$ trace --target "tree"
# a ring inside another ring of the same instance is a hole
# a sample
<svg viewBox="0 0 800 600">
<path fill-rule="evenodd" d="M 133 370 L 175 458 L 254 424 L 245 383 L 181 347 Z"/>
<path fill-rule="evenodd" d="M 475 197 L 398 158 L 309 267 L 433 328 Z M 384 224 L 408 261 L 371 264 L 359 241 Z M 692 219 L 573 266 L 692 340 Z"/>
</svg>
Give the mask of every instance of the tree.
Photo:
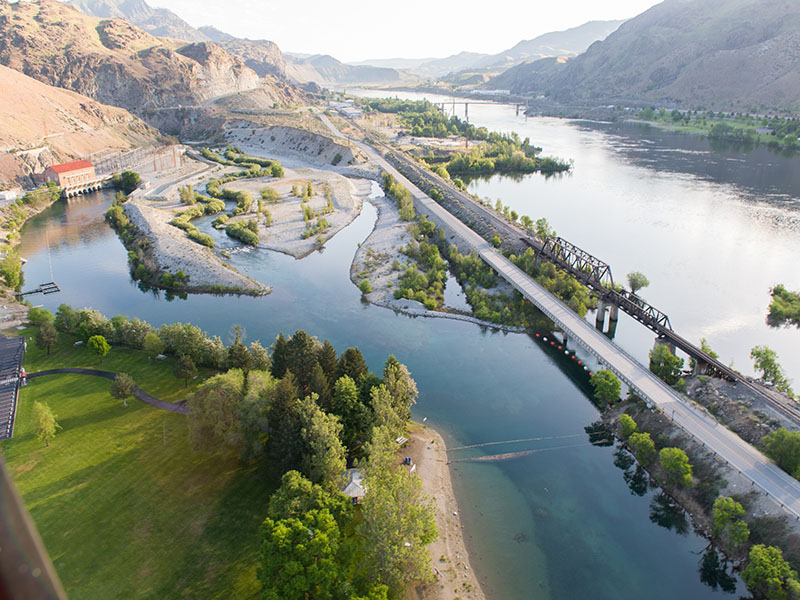
<svg viewBox="0 0 800 600">
<path fill-rule="evenodd" d="M 338 522 L 343 522 L 351 517 L 352 507 L 346 497 L 334 491 L 333 493 L 319 485 L 314 483 L 295 470 L 285 472 L 281 479 L 281 486 L 270 496 L 267 514 L 271 518 L 275 520 L 290 518 L 300 518 L 310 510 L 328 509 Z"/>
<path fill-rule="evenodd" d="M 50 321 L 45 321 L 40 326 L 35 338 L 35 340 L 37 347 L 47 350 L 47 356 L 50 356 L 51 349 L 56 345 L 58 338 L 58 333 L 54 325 Z"/>
<path fill-rule="evenodd" d="M 745 514 L 745 510 L 741 504 L 732 498 L 719 496 L 715 501 L 712 510 L 713 525 L 712 530 L 713 535 L 723 540 L 735 550 L 740 550 L 749 538 L 750 532 L 748 525 L 742 518 Z"/>
<path fill-rule="evenodd" d="M 342 439 L 345 446 L 351 449 L 355 447 L 357 441 L 364 441 L 369 421 L 369 409 L 361 403 L 358 389 L 353 379 L 348 376 L 343 376 L 336 381 L 332 396 L 332 412 L 339 417 L 343 426 Z"/>
<path fill-rule="evenodd" d="M 36 401 L 33 406 L 34 420 L 34 433 L 39 440 L 44 442 L 49 448 L 49 441 L 54 438 L 57 430 L 61 428 L 56 421 L 56 416 L 47 404 Z"/>
<path fill-rule="evenodd" d="M 77 315 L 72 307 L 66 304 L 61 304 L 56 312 L 54 324 L 59 332 L 74 333 L 77 325 Z"/>
<path fill-rule="evenodd" d="M 197 369 L 192 358 L 186 355 L 180 355 L 175 368 L 175 376 L 180 379 L 184 379 L 185 383 L 185 387 L 188 387 L 188 380 L 196 376 L 197 374 Z"/>
<path fill-rule="evenodd" d="M 678 383 L 684 363 L 684 360 L 675 356 L 666 345 L 658 344 L 649 354 L 649 370 L 669 385 L 674 385 Z"/>
<path fill-rule="evenodd" d="M 594 389 L 594 397 L 606 404 L 612 404 L 616 402 L 620 399 L 621 389 L 621 383 L 614 373 L 608 370 L 600 370 L 590 376 L 590 382 Z"/>
<path fill-rule="evenodd" d="M 0 263 L 0 275 L 9 288 L 17 290 L 21 287 L 23 278 L 22 271 L 22 263 L 19 254 L 13 250 L 8 250 L 5 257 Z"/>
<path fill-rule="evenodd" d="M 302 469 L 311 481 L 326 486 L 338 487 L 344 475 L 346 467 L 346 454 L 340 439 L 342 427 L 337 416 L 327 414 L 316 404 L 317 396 L 313 394 L 300 401 L 299 412 L 301 426 L 300 435 L 305 447 L 303 451 Z"/>
<path fill-rule="evenodd" d="M 796 476 L 800 474 L 800 432 L 796 431 L 789 431 L 783 428 L 781 428 L 764 437 L 762 441 L 766 454 L 775 461 L 778 466 L 786 472 Z"/>
<path fill-rule="evenodd" d="M 536 237 L 543 241 L 556 236 L 556 232 L 552 228 L 546 218 L 543 217 L 536 220 L 536 231 L 535 233 Z"/>
<path fill-rule="evenodd" d="M 325 375 L 328 380 L 329 386 L 333 387 L 337 379 L 338 358 L 334 346 L 326 339 L 317 354 L 317 360 Z"/>
<path fill-rule="evenodd" d="M 28 314 L 28 321 L 33 325 L 38 326 L 46 322 L 52 323 L 54 320 L 54 316 L 49 310 L 39 307 L 34 307 L 29 309 Z"/>
<path fill-rule="evenodd" d="M 368 446 L 368 460 L 364 469 L 366 493 L 363 503 L 362 520 L 356 531 L 365 538 L 363 549 L 370 582 L 388 584 L 391 596 L 400 598 L 408 583 L 429 581 L 432 575 L 427 545 L 438 537 L 432 502 L 421 492 L 421 481 L 417 475 L 410 476 L 404 468 L 395 465 L 395 452 L 392 433 L 377 427 L 372 441 Z"/>
<path fill-rule="evenodd" d="M 790 564 L 783 558 L 780 548 L 758 544 L 752 547 L 749 554 L 749 563 L 742 572 L 742 577 L 749 589 L 754 595 L 771 600 L 786 600 L 788 590 L 797 580 L 797 574 L 792 570 Z"/>
<path fill-rule="evenodd" d="M 790 384 L 785 375 L 782 367 L 777 361 L 777 353 L 773 350 L 762 344 L 751 349 L 750 355 L 754 362 L 754 370 L 762 372 L 762 378 L 766 381 L 773 384 L 779 390 L 792 394 Z"/>
<path fill-rule="evenodd" d="M 643 273 L 634 271 L 627 275 L 627 280 L 632 293 L 636 294 L 638 290 L 648 287 L 650 283 L 647 277 Z"/>
<path fill-rule="evenodd" d="M 119 373 L 114 377 L 110 391 L 111 396 L 115 398 L 123 401 L 123 406 L 127 408 L 127 398 L 133 395 L 135 385 L 133 380 L 127 373 Z"/>
<path fill-rule="evenodd" d="M 260 371 L 269 371 L 271 366 L 270 359 L 267 349 L 262 346 L 260 342 L 254 340 L 249 346 L 249 351 L 252 358 L 252 369 Z"/>
<path fill-rule="evenodd" d="M 145 351 L 147 355 L 154 359 L 163 353 L 165 348 L 165 343 L 157 334 L 150 332 L 145 335 L 143 345 Z"/>
<path fill-rule="evenodd" d="M 277 379 L 283 378 L 287 370 L 288 366 L 287 341 L 285 336 L 282 331 L 276 338 L 272 346 L 272 352 L 271 359 L 272 363 L 271 368 L 272 375 Z"/>
<path fill-rule="evenodd" d="M 284 176 L 284 171 L 281 165 L 277 162 L 273 162 L 271 169 L 271 173 L 272 177 L 279 178 Z"/>
<path fill-rule="evenodd" d="M 338 368 L 338 377 L 345 375 L 351 377 L 354 381 L 358 381 L 362 376 L 367 374 L 368 370 L 366 363 L 360 350 L 356 347 L 349 347 L 340 357 Z"/>
<path fill-rule="evenodd" d="M 202 384 L 188 399 L 188 421 L 190 442 L 195 449 L 211 452 L 221 452 L 227 450 L 240 451 L 244 440 L 240 409 L 243 398 L 244 376 L 240 369 L 231 369 L 226 373 L 215 376 Z"/>
<path fill-rule="evenodd" d="M 686 454 L 682 449 L 670 447 L 660 449 L 659 455 L 660 465 L 665 473 L 669 482 L 690 488 L 693 484 L 692 471 L 692 467 Z"/>
<path fill-rule="evenodd" d="M 110 346 L 103 335 L 93 335 L 88 340 L 88 346 L 91 352 L 98 356 L 101 363 L 110 350 Z"/>
<path fill-rule="evenodd" d="M 260 531 L 262 539 L 258 574 L 262 584 L 261 600 L 306 600 L 310 598 L 321 600 L 341 600 L 343 595 L 335 593 L 340 586 L 343 573 L 339 563 L 341 534 L 336 521 L 327 509 L 309 511 L 300 518 L 290 518 L 276 521 L 268 517 L 261 526 Z"/>
<path fill-rule="evenodd" d="M 628 441 L 637 461 L 640 464 L 646 466 L 650 464 L 655 454 L 655 446 L 649 433 L 634 432 L 630 436 Z"/>
<path fill-rule="evenodd" d="M 404 423 L 410 418 L 410 410 L 412 405 L 415 404 L 418 396 L 418 390 L 415 382 L 411 377 L 410 373 L 407 367 L 401 363 L 391 354 L 385 364 L 383 375 L 383 383 L 390 395 L 392 400 L 392 406 L 397 414 Z"/>
<path fill-rule="evenodd" d="M 247 349 L 241 341 L 241 326 L 237 325 L 235 328 L 236 334 L 234 343 L 230 347 L 228 351 L 228 360 L 229 364 L 232 368 L 241 369 L 244 374 L 245 379 L 252 366 L 252 357 Z"/>
<path fill-rule="evenodd" d="M 632 434 L 637 431 L 637 425 L 633 418 L 630 415 L 623 413 L 618 420 L 622 428 L 621 434 L 624 438 L 628 438 Z"/>
</svg>

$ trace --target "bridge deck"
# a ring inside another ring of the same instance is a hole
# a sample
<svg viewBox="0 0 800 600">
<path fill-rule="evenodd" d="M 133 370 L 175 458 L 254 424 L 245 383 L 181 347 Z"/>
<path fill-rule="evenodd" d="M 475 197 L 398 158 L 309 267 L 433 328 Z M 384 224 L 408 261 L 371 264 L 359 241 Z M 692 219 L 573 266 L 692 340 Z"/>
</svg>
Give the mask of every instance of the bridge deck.
<svg viewBox="0 0 800 600">
<path fill-rule="evenodd" d="M 12 438 L 18 398 L 19 384 L 19 371 L 22 364 L 24 339 L 19 337 L 7 338 L 0 335 L 0 440 Z"/>
<path fill-rule="evenodd" d="M 658 379 L 651 372 L 499 253 L 483 238 L 425 194 L 392 166 L 374 148 L 359 142 L 355 143 L 377 164 L 411 192 L 418 209 L 434 215 L 456 234 L 475 248 L 481 258 L 491 266 L 526 298 L 541 310 L 574 341 L 597 358 L 644 399 L 661 410 L 685 431 L 718 455 L 724 461 L 750 479 L 756 486 L 779 502 L 790 513 L 800 519 L 800 482 L 783 471 L 764 455 Z M 343 136 L 323 114 L 319 116 L 336 135 Z"/>
</svg>

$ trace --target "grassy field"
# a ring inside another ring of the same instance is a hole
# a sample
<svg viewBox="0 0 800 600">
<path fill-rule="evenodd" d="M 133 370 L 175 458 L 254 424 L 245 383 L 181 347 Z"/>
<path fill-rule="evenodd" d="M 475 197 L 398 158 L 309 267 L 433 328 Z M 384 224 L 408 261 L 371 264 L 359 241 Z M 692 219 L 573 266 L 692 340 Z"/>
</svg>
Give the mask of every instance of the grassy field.
<svg viewBox="0 0 800 600">
<path fill-rule="evenodd" d="M 80 375 L 53 375 L 32 380 L 21 392 L 14 439 L 2 443 L 2 449 L 15 482 L 37 526 L 70 598 L 86 599 L 127 598 L 249 598 L 257 597 L 256 561 L 258 550 L 258 526 L 265 516 L 266 503 L 277 483 L 267 474 L 241 468 L 236 458 L 195 453 L 188 444 L 186 417 L 157 409 L 130 398 L 127 409 L 109 395 L 110 380 Z M 114 347 L 101 364 L 84 346 L 73 347 L 73 338 L 62 335 L 59 345 L 48 358 L 30 342 L 24 365 L 28 373 L 59 367 L 87 367 L 129 373 L 140 388 L 170 403 L 184 398 L 187 391 L 173 373 L 174 359 L 150 363 L 145 353 Z M 33 436 L 31 418 L 34 401 L 49 403 L 62 428 L 47 448 Z M 188 391 L 212 373 L 203 370 Z M 20 332 L 31 340 L 35 329 Z"/>
</svg>

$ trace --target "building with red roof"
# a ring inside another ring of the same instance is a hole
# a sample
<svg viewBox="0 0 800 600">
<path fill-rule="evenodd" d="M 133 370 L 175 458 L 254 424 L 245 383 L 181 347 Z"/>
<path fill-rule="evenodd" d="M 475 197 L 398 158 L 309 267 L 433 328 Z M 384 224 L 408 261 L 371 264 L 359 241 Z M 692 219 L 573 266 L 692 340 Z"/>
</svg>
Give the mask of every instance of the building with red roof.
<svg viewBox="0 0 800 600">
<path fill-rule="evenodd" d="M 66 188 L 77 186 L 96 180 L 95 168 L 93 164 L 87 160 L 80 160 L 51 166 L 46 169 L 44 173 L 45 182 L 53 182 L 57 183 L 59 187 Z"/>
</svg>

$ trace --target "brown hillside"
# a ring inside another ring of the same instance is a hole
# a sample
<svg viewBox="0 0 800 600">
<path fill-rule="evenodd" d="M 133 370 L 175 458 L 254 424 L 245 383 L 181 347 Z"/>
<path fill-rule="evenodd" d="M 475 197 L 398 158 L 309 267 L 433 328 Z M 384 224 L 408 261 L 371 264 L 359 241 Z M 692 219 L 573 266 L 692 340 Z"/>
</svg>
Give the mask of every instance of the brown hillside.
<svg viewBox="0 0 800 600">
<path fill-rule="evenodd" d="M 51 164 L 71 160 L 104 150 L 126 150 L 137 146 L 155 144 L 159 137 L 158 132 L 124 109 L 105 105 L 79 94 L 44 84 L 10 68 L 0 66 L 0 137 L 0 186 L 9 187 L 26 182 L 24 178 L 34 170 L 38 171 Z"/>
<path fill-rule="evenodd" d="M 187 44 L 181 41 L 155 37 L 121 19 L 102 20 L 84 15 L 69 5 L 53 0 L 34 0 L 12 4 L 5 0 L 0 0 L 0 63 L 22 72 L 45 83 L 72 90 L 108 104 L 124 107 L 156 122 L 151 109 L 181 106 L 199 106 L 216 97 L 258 88 L 261 84 L 257 74 L 217 44 L 206 42 Z"/>
</svg>

